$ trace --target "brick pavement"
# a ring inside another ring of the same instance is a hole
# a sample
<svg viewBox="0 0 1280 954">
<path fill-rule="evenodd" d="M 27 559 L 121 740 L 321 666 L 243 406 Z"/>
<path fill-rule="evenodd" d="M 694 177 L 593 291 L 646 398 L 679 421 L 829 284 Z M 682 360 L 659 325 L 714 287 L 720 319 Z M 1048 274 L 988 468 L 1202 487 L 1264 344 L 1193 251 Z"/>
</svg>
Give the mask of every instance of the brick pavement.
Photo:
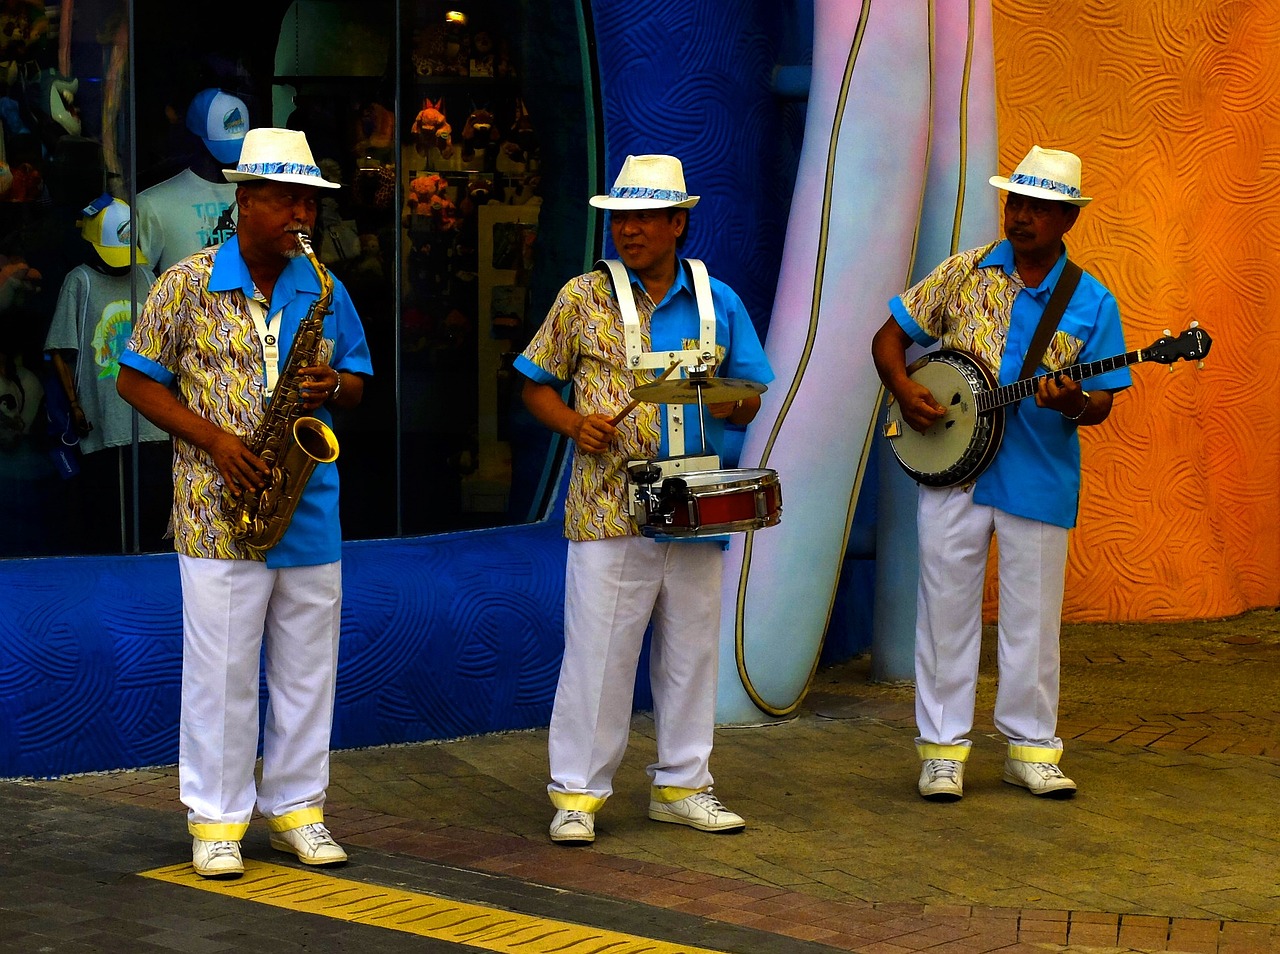
<svg viewBox="0 0 1280 954">
<path fill-rule="evenodd" d="M 984 674 L 964 800 L 943 806 L 916 797 L 911 689 L 868 683 L 866 659 L 821 672 L 799 718 L 778 725 L 720 730 L 714 762 L 719 794 L 751 823 L 743 835 L 711 836 L 647 821 L 645 765 L 653 756 L 652 723 L 637 715 L 632 746 L 617 779 L 617 793 L 598 818 L 599 840 L 588 850 L 553 846 L 546 840 L 545 730 L 440 743 L 335 753 L 328 816 L 354 857 L 343 877 L 383 872 L 393 861 L 500 879 L 517 899 L 523 886 L 556 889 L 575 911 L 613 900 L 607 918 L 636 917 L 642 924 L 742 930 L 718 936 L 734 951 L 836 950 L 866 952 L 1093 951 L 1280 952 L 1280 829 L 1274 804 L 1280 773 L 1280 727 L 1273 688 L 1280 683 L 1280 642 L 1274 613 L 1256 613 L 1235 622 L 1068 628 L 1063 639 L 1064 674 L 1061 735 L 1069 741 L 1064 767 L 1082 786 L 1070 802 L 1042 801 L 999 780 L 1003 747 L 989 723 L 994 674 Z M 128 835 L 110 856 L 114 872 L 179 861 L 186 846 L 172 767 L 0 786 L 30 808 L 58 799 L 101 821 L 129 811 Z M 0 911 L 32 923 L 30 886 L 1 878 Z M 53 885 L 37 899 L 48 904 L 75 863 L 73 852 L 47 861 Z M 38 822 L 47 839 L 56 813 Z"/>
</svg>

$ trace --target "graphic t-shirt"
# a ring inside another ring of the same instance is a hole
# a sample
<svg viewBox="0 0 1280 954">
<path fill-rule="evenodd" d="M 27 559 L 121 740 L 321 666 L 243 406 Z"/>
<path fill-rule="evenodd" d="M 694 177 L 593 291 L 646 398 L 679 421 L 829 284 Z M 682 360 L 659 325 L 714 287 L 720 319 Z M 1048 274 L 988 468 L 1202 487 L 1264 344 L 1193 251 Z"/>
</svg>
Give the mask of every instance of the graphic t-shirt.
<svg viewBox="0 0 1280 954">
<path fill-rule="evenodd" d="M 202 249 L 223 243 L 234 231 L 230 211 L 234 201 L 236 184 L 211 182 L 187 169 L 169 179 L 139 193 L 137 200 L 138 212 L 139 246 L 157 274 L 180 260 Z"/>
<path fill-rule="evenodd" d="M 155 278 L 146 266 L 135 265 L 133 281 L 128 273 L 118 276 L 103 274 L 86 265 L 79 265 L 68 274 L 62 286 L 45 344 L 45 351 L 63 350 L 76 352 L 74 382 L 77 398 L 92 428 L 80 441 L 80 452 L 87 453 L 131 443 L 133 410 L 116 392 L 120 355 L 129 340 L 133 328 L 132 295 L 136 294 L 140 305 Z M 166 440 L 168 435 L 139 415 L 139 440 L 144 441 Z"/>
</svg>

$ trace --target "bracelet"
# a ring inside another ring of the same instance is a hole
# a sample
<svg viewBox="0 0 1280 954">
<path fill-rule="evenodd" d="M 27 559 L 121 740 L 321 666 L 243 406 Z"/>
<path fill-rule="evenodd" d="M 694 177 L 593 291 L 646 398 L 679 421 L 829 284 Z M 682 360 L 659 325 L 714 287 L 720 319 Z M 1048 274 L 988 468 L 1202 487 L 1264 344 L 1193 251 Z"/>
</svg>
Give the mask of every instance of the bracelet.
<svg viewBox="0 0 1280 954">
<path fill-rule="evenodd" d="M 337 376 L 335 385 L 329 396 L 328 400 L 331 401 L 335 400 L 338 396 L 340 392 L 342 384 L 341 372 L 337 372 Z"/>
<path fill-rule="evenodd" d="M 1089 407 L 1091 396 L 1089 391 L 1082 391 L 1085 400 L 1079 412 L 1074 415 L 1063 415 L 1068 421 L 1077 421 L 1085 414 Z"/>
</svg>

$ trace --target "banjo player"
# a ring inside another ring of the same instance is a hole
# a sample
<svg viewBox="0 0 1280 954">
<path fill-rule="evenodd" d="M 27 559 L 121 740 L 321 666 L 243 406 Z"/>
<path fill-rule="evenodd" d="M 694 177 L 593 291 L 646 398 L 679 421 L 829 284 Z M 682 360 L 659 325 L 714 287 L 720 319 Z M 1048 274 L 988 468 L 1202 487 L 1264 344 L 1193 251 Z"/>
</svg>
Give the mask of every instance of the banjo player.
<svg viewBox="0 0 1280 954">
<path fill-rule="evenodd" d="M 1081 160 L 1070 152 L 1033 146 L 1010 177 L 991 176 L 990 184 L 1006 193 L 1003 214 L 1004 240 L 953 255 L 889 304 L 890 317 L 873 337 L 872 353 L 880 378 L 899 404 L 903 422 L 922 434 L 943 420 L 949 409 L 912 377 L 905 361 L 908 346 L 937 344 L 972 354 L 1004 385 L 1016 380 L 1025 364 L 1047 371 L 1031 395 L 1010 408 L 1001 445 L 983 471 L 969 484 L 918 488 L 919 570 L 915 643 L 917 750 L 922 764 L 917 790 L 927 800 L 952 801 L 962 798 L 964 767 L 970 752 L 981 642 L 983 583 L 992 536 L 999 537 L 999 682 L 993 722 L 1008 742 L 1002 780 L 1048 798 L 1070 798 L 1078 787 L 1059 767 L 1064 743 L 1056 734 L 1060 676 L 1059 637 L 1069 531 L 1076 522 L 1080 481 L 1079 427 L 1102 424 L 1111 412 L 1114 393 L 1131 385 L 1131 373 L 1123 367 L 1091 379 L 1089 390 L 1057 370 L 1124 350 L 1124 336 L 1115 296 L 1085 271 L 1066 304 L 1050 307 L 1050 299 L 1069 264 L 1063 239 L 1091 199 L 1081 193 Z M 1031 350 L 1049 334 L 1039 356 Z M 1052 312 L 1062 308 L 1055 327 Z"/>
</svg>

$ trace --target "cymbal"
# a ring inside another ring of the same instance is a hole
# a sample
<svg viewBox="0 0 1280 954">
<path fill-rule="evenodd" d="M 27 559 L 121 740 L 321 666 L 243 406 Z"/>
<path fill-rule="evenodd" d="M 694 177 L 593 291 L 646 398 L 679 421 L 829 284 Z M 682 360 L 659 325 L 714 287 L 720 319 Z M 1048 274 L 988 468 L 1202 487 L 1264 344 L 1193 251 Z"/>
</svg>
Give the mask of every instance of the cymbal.
<svg viewBox="0 0 1280 954">
<path fill-rule="evenodd" d="M 767 390 L 767 385 L 743 379 L 694 376 L 687 378 L 675 378 L 635 387 L 630 393 L 634 399 L 649 403 L 684 404 L 695 404 L 701 402 L 705 404 L 731 402 L 755 396 Z"/>
</svg>

